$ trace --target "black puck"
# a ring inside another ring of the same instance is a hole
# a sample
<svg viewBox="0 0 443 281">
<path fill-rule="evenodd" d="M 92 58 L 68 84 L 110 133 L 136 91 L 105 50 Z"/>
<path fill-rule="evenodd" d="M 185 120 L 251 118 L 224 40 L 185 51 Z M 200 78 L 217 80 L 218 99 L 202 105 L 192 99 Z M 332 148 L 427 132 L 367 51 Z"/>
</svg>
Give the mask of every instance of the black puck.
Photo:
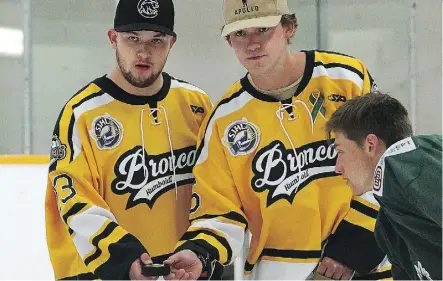
<svg viewBox="0 0 443 281">
<path fill-rule="evenodd" d="M 159 264 L 151 264 L 149 265 L 143 265 L 142 268 L 142 274 L 145 276 L 166 276 L 170 274 L 171 272 L 170 266 L 169 265 Z"/>
</svg>

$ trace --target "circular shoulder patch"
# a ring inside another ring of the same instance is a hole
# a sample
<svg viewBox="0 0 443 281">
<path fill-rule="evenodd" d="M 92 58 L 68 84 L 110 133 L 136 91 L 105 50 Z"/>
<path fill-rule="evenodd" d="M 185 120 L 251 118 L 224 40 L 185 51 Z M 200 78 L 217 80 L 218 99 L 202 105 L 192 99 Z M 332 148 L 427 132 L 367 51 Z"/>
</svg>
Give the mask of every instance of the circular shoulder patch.
<svg viewBox="0 0 443 281">
<path fill-rule="evenodd" d="M 222 139 L 223 144 L 227 147 L 232 156 L 246 155 L 250 153 L 256 149 L 260 141 L 260 131 L 258 127 L 250 122 L 245 118 L 241 118 L 243 119 L 235 121 L 228 125 L 225 131 L 224 135 Z"/>
</svg>

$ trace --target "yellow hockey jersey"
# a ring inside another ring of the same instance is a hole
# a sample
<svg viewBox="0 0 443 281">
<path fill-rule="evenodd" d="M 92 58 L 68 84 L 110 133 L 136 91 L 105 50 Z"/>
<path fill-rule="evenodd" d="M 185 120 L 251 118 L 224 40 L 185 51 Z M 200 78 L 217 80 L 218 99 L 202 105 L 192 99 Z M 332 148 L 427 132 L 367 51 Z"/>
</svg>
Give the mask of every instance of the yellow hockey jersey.
<svg viewBox="0 0 443 281">
<path fill-rule="evenodd" d="M 197 162 L 194 171 L 196 182 L 193 188 L 193 204 L 190 228 L 177 245 L 177 250 L 190 249 L 199 251 L 203 248 L 211 256 L 224 264 L 229 264 L 241 252 L 246 229 L 252 236 L 245 266 L 245 274 L 252 279 L 306 279 L 315 268 L 322 257 L 327 256 L 345 264 L 362 275 L 377 271 L 376 278 L 390 277 L 390 269 L 381 265 L 385 256 L 377 246 L 373 234 L 378 208 L 372 194 L 353 198 L 351 190 L 340 176 L 334 172 L 336 157 L 335 149 L 328 140 L 323 127 L 333 112 L 347 100 L 365 93 L 376 87 L 373 80 L 362 62 L 354 58 L 340 54 L 321 51 L 306 51 L 306 68 L 298 89 L 290 100 L 280 101 L 257 91 L 250 83 L 246 77 L 234 84 L 213 109 L 202 125 L 199 137 Z M 372 278 L 366 274 L 365 279 Z"/>
<path fill-rule="evenodd" d="M 192 171 L 196 158 L 196 146 L 198 130 L 211 105 L 209 96 L 194 86 L 163 73 L 164 85 L 155 96 L 148 97 L 134 96 L 124 91 L 105 76 L 96 79 L 81 90 L 66 103 L 57 120 L 52 138 L 51 155 L 46 201 L 46 223 L 47 243 L 56 279 L 126 279 L 131 263 L 144 252 L 148 252 L 155 262 L 161 262 L 174 250 L 174 246 L 189 226 L 189 211 L 191 203 L 191 185 L 194 181 Z"/>
</svg>

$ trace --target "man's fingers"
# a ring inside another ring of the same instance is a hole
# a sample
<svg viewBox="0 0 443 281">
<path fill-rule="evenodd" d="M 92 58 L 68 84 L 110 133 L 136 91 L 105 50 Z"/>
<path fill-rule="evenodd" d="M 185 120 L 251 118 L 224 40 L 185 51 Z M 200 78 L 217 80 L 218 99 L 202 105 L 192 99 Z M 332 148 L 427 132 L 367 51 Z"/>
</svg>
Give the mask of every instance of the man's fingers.
<svg viewBox="0 0 443 281">
<path fill-rule="evenodd" d="M 325 274 L 327 268 L 326 263 L 322 261 L 319 265 L 316 271 L 320 274 L 323 275 L 324 275 L 324 272 Z"/>
<path fill-rule="evenodd" d="M 343 268 L 339 267 L 338 267 L 336 268 L 335 269 L 335 270 L 332 275 L 332 279 L 336 280 L 340 280 L 342 278 L 343 272 Z"/>
<path fill-rule="evenodd" d="M 186 272 L 188 273 L 184 273 L 186 274 L 184 275 L 182 280 L 197 280 L 197 278 L 194 278 L 192 273 L 188 272 L 190 273 Z"/>
<path fill-rule="evenodd" d="M 318 273 L 328 278 L 336 280 L 349 280 L 351 279 L 353 275 L 353 271 L 344 265 L 330 258 L 326 257 L 321 261 L 321 262 L 319 266 L 318 265 L 317 273 Z"/>
<path fill-rule="evenodd" d="M 186 273 L 187 272 L 183 269 L 178 269 L 180 270 L 174 270 L 175 278 L 175 280 L 183 280 L 183 278 Z"/>
<path fill-rule="evenodd" d="M 177 280 L 176 275 L 175 277 L 175 273 L 172 273 L 168 275 L 163 277 L 165 280 Z"/>
<path fill-rule="evenodd" d="M 341 279 L 344 280 L 351 280 L 351 279 L 353 276 L 353 271 L 351 270 L 345 270 L 345 271 L 342 276 Z"/>
<path fill-rule="evenodd" d="M 329 265 L 326 270 L 324 274 L 323 275 L 327 277 L 332 279 L 336 269 L 333 265 Z"/>
<path fill-rule="evenodd" d="M 147 253 L 143 253 L 140 257 L 141 262 L 146 265 L 148 264 L 152 264 L 152 261 L 150 257 Z"/>
<path fill-rule="evenodd" d="M 196 274 L 192 273 L 189 273 L 189 280 L 197 280 L 198 278 L 199 277 L 194 275 Z"/>
</svg>

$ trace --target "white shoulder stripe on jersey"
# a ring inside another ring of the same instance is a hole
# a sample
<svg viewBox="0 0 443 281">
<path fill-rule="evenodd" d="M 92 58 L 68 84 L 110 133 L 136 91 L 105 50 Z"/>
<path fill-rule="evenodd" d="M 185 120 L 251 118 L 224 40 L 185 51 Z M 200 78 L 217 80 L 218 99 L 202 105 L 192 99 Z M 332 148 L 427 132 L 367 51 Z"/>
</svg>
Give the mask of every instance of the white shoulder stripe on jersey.
<svg viewBox="0 0 443 281">
<path fill-rule="evenodd" d="M 72 136 L 73 150 L 73 160 L 80 154 L 81 150 L 81 141 L 80 136 L 77 125 L 78 118 L 85 112 L 93 109 L 107 104 L 113 101 L 115 99 L 105 92 L 101 95 L 93 98 L 84 102 L 74 109 L 73 113 L 75 118 Z"/>
<path fill-rule="evenodd" d="M 222 222 L 215 218 L 209 219 L 197 221 L 193 223 L 190 228 L 191 229 L 195 227 L 201 229 L 213 229 L 223 233 L 224 237 L 227 240 L 232 251 L 232 257 L 231 261 L 234 261 L 239 254 L 242 250 L 243 243 L 245 230 L 244 228 L 234 224 Z"/>
<path fill-rule="evenodd" d="M 349 70 L 344 68 L 338 67 L 325 68 L 323 65 L 317 65 L 319 66 L 315 66 L 313 71 L 312 78 L 314 78 L 322 76 L 327 76 L 331 78 L 332 79 L 346 79 L 351 81 L 356 85 L 359 87 L 360 91 L 364 90 L 363 89 L 363 81 L 360 76 L 352 71 Z"/>
<path fill-rule="evenodd" d="M 78 251 L 80 256 L 84 259 L 86 255 L 90 253 L 94 250 L 94 246 L 89 242 L 92 241 L 91 237 L 100 230 L 107 220 L 111 220 L 116 222 L 116 219 L 111 212 L 97 206 L 93 206 L 85 211 L 75 215 L 70 218 L 68 222 L 69 227 L 75 232 L 75 237 L 74 235 L 73 241 Z"/>
<path fill-rule="evenodd" d="M 240 109 L 254 98 L 244 90 L 238 97 L 234 98 L 228 102 L 224 104 L 219 105 L 216 109 L 208 123 L 204 137 L 204 141 L 200 156 L 199 157 L 196 162 L 196 165 L 200 164 L 206 160 L 208 156 L 208 147 L 209 143 L 212 133 L 214 125 L 216 120 L 220 118 L 230 114 Z"/>
<path fill-rule="evenodd" d="M 203 94 L 208 95 L 203 90 L 193 85 L 183 82 L 178 81 L 174 79 L 171 79 L 171 84 L 170 88 L 184 88 L 190 90 L 199 92 Z"/>
</svg>

